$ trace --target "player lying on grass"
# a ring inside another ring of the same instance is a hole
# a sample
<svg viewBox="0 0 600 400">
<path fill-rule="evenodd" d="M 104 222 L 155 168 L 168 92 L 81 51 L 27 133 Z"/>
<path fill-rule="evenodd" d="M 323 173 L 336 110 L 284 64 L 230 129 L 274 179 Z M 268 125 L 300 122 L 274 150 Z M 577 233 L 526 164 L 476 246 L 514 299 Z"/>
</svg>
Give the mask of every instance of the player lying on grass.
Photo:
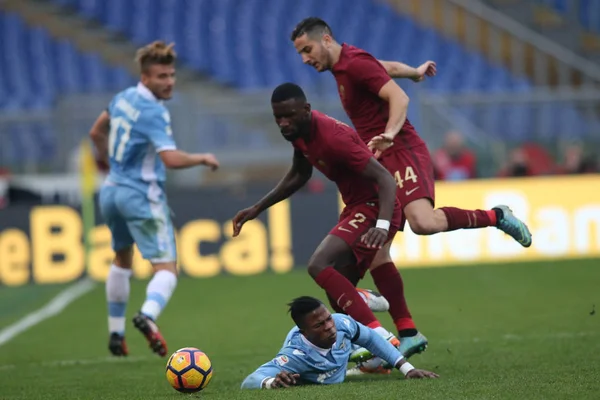
<svg viewBox="0 0 600 400">
<path fill-rule="evenodd" d="M 246 378 L 240 386 L 244 389 L 278 389 L 303 384 L 331 384 L 342 383 L 346 376 L 349 355 L 353 344 L 357 344 L 368 349 L 372 353 L 377 355 L 402 372 L 406 378 L 438 378 L 435 373 L 414 368 L 395 347 L 372 330 L 344 314 L 332 314 L 321 301 L 312 297 L 298 297 L 289 304 L 289 311 L 296 325 L 288 334 L 281 349 L 274 359 L 264 364 Z"/>
<path fill-rule="evenodd" d="M 291 82 L 276 87 L 271 98 L 273 114 L 284 138 L 292 143 L 294 148 L 292 168 L 277 186 L 255 205 L 239 212 L 233 219 L 233 237 L 239 235 L 245 222 L 256 218 L 260 213 L 299 190 L 310 178 L 314 167 L 336 183 L 346 206 L 339 218 L 339 222 L 322 241 L 309 260 L 308 272 L 318 285 L 324 289 L 333 303 L 356 320 L 373 329 L 396 345 L 398 341 L 393 334 L 384 329 L 355 288 L 356 284 L 364 275 L 379 249 L 386 243 L 392 240 L 402 218 L 400 205 L 395 196 L 395 184 L 391 175 L 375 159 L 367 147 L 352 128 L 326 115 L 311 109 L 301 88 Z"/>
</svg>

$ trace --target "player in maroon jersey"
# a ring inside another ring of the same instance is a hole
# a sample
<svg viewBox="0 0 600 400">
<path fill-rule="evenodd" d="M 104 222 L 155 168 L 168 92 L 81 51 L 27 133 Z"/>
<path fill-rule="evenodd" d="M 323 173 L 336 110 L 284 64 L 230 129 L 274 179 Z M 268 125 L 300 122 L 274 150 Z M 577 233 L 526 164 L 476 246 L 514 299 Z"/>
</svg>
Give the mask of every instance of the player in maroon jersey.
<svg viewBox="0 0 600 400">
<path fill-rule="evenodd" d="M 372 153 L 354 130 L 345 124 L 311 108 L 301 88 L 291 82 L 279 86 L 274 90 L 271 100 L 274 117 L 284 138 L 292 143 L 294 148 L 293 162 L 290 170 L 277 186 L 256 204 L 237 213 L 233 220 L 234 237 L 239 235 L 244 223 L 257 217 L 260 213 L 299 190 L 310 178 L 314 166 L 336 184 L 346 205 L 339 218 L 339 222 L 329 233 L 317 248 L 308 263 L 308 273 L 326 292 L 332 304 L 358 321 L 374 329 L 396 346 L 400 344 L 393 334 L 384 329 L 354 287 L 369 268 L 379 249 L 392 240 L 402 221 L 401 207 L 395 195 L 396 185 L 392 176 L 374 157 Z"/>
<path fill-rule="evenodd" d="M 465 210 L 453 207 L 434 208 L 435 203 L 433 166 L 428 149 L 407 118 L 408 96 L 390 77 L 409 77 L 417 81 L 436 73 L 435 64 L 428 62 L 416 69 L 398 63 L 379 61 L 365 51 L 349 45 L 337 43 L 328 24 L 319 18 L 310 17 L 300 22 L 293 31 L 291 38 L 304 63 L 313 66 L 318 72 L 331 71 L 337 81 L 339 94 L 344 108 L 362 139 L 375 153 L 379 160 L 395 177 L 397 184 L 397 195 L 403 207 L 405 217 L 416 234 L 426 235 L 466 228 L 470 229 L 494 226 L 508 234 L 525 247 L 531 246 L 531 235 L 526 225 L 514 216 L 508 206 L 499 206 L 489 210 Z M 390 313 L 398 329 L 402 344 L 400 349 L 405 356 L 424 350 L 425 337 L 417 331 L 405 301 L 402 280 L 390 257 L 388 244 L 374 260 L 371 272 L 379 291 L 390 303 Z"/>
</svg>

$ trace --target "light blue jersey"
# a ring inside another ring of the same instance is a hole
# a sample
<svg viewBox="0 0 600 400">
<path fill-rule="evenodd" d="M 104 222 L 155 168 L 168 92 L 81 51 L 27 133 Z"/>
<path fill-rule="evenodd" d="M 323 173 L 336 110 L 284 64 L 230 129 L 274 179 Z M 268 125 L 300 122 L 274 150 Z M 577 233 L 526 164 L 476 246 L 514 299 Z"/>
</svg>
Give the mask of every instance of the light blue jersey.
<svg viewBox="0 0 600 400">
<path fill-rule="evenodd" d="M 100 209 L 112 235 L 113 250 L 117 251 L 136 243 L 144 258 L 156 263 L 176 260 L 176 251 L 174 233 L 164 190 L 166 173 L 165 167 L 159 155 L 161 151 L 177 149 L 171 132 L 169 112 L 161 102 L 157 100 L 150 90 L 140 83 L 117 94 L 109 104 L 110 126 L 108 151 L 110 163 L 110 172 L 100 193 Z"/>
<path fill-rule="evenodd" d="M 402 354 L 390 343 L 371 329 L 359 323 L 349 316 L 342 314 L 332 314 L 337 330 L 337 340 L 331 349 L 321 349 L 310 342 L 300 333 L 298 328 L 294 327 L 287 336 L 283 346 L 275 358 L 260 367 L 243 381 L 242 388 L 246 389 L 261 388 L 264 381 L 275 376 L 282 371 L 299 374 L 302 383 L 325 384 L 334 384 L 344 382 L 348 363 L 348 359 L 352 349 L 352 344 L 357 344 L 367 349 L 394 366 L 402 358 Z"/>
<path fill-rule="evenodd" d="M 108 109 L 110 117 L 109 151 L 110 167 L 108 181 L 119 185 L 133 188 L 147 194 L 149 198 L 153 198 L 157 190 L 162 188 L 166 178 L 166 169 L 158 153 L 165 150 L 175 150 L 176 146 L 172 136 L 169 112 L 163 104 L 157 100 L 151 92 L 140 83 L 137 87 L 131 87 L 116 95 L 111 102 Z"/>
</svg>

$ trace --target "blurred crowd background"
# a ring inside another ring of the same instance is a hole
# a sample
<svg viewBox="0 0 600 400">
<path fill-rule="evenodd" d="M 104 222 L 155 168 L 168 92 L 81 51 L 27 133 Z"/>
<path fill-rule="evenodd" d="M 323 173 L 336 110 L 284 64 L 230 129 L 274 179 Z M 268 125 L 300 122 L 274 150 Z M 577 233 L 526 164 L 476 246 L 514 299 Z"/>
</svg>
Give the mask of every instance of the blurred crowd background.
<svg viewBox="0 0 600 400">
<path fill-rule="evenodd" d="M 222 160 L 223 169 L 214 175 L 197 169 L 175 173 L 169 184 L 192 187 L 218 185 L 241 186 L 277 181 L 292 158 L 290 148 L 280 137 L 271 116 L 268 100 L 272 88 L 287 80 L 304 86 L 314 107 L 348 122 L 340 104 L 334 79 L 329 73 L 319 74 L 301 62 L 288 37 L 295 24 L 306 16 L 320 16 L 330 23 L 337 39 L 366 49 L 380 59 L 401 61 L 415 67 L 428 59 L 436 61 L 439 75 L 420 83 L 398 80 L 410 97 L 409 118 L 429 145 L 439 180 L 591 173 L 599 171 L 600 133 L 600 2 L 593 0 L 305 0 L 301 1 L 263 0 L 5 0 L 0 3 L 0 198 L 0 206 L 22 198 L 13 194 L 23 190 L 46 194 L 78 188 L 79 151 L 92 123 L 117 91 L 137 82 L 138 72 L 132 58 L 137 47 L 158 39 L 175 42 L 180 59 L 178 90 L 170 105 L 176 140 L 185 151 L 212 151 Z M 318 189 L 324 183 L 318 175 L 310 187 Z"/>
</svg>

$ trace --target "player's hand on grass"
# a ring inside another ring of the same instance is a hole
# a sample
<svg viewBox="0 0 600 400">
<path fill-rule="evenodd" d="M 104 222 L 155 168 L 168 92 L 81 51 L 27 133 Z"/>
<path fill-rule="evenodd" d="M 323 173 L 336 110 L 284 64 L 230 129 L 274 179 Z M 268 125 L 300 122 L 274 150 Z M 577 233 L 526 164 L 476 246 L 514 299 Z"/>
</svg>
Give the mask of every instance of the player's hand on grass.
<svg viewBox="0 0 600 400">
<path fill-rule="evenodd" d="M 393 145 L 393 141 L 395 137 L 395 134 L 386 132 L 376 136 L 371 139 L 368 144 L 368 148 L 372 151 L 374 151 L 374 155 L 377 160 L 381 156 L 382 152 L 389 148 Z"/>
<path fill-rule="evenodd" d="M 283 371 L 278 373 L 274 380 L 271 384 L 271 389 L 280 388 L 286 388 L 291 386 L 295 386 L 298 382 L 300 375 L 291 373 L 289 372 Z"/>
<path fill-rule="evenodd" d="M 435 373 L 429 371 L 417 369 L 412 369 L 414 370 L 409 371 L 406 376 L 406 379 L 414 379 L 433 378 L 437 378 L 440 376 Z"/>
<path fill-rule="evenodd" d="M 210 167 L 212 171 L 214 171 L 219 168 L 219 162 L 216 157 L 216 156 L 210 153 L 207 153 L 203 154 L 204 161 L 203 159 L 203 165 Z"/>
<path fill-rule="evenodd" d="M 436 75 L 437 71 L 436 63 L 433 61 L 427 61 L 424 63 L 416 68 L 417 74 L 417 75 L 412 78 L 411 79 L 415 82 L 420 82 L 424 80 L 426 76 L 427 76 L 431 77 Z"/>
<path fill-rule="evenodd" d="M 380 248 L 384 245 L 388 238 L 388 231 L 382 228 L 372 227 L 366 234 L 361 237 L 361 242 L 371 248 Z"/>
<path fill-rule="evenodd" d="M 243 225 L 248 221 L 255 219 L 259 214 L 258 209 L 254 207 L 250 207 L 245 209 L 238 212 L 235 216 L 232 221 L 233 225 L 233 237 L 238 236 L 241 231 Z"/>
</svg>

